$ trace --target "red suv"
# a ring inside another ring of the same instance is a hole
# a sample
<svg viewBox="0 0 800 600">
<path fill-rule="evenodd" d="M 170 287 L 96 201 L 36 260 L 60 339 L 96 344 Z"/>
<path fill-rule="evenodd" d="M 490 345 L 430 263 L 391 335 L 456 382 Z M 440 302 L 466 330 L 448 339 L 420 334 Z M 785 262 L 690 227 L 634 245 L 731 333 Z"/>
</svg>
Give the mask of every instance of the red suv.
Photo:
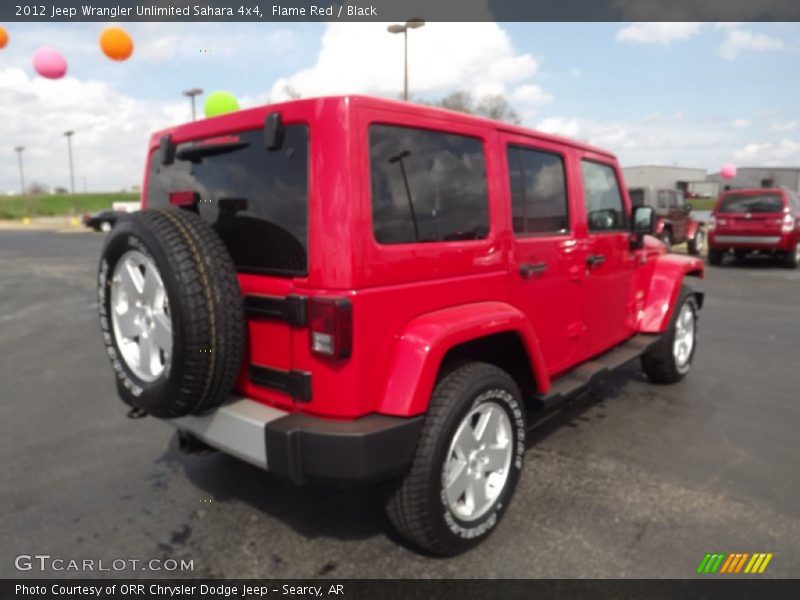
<svg viewBox="0 0 800 600">
<path fill-rule="evenodd" d="M 800 260 L 800 202 L 796 193 L 785 188 L 773 189 L 745 189 L 728 191 L 721 195 L 713 210 L 708 224 L 709 236 L 709 264 L 720 265 L 726 252 L 733 251 L 737 258 L 743 258 L 752 253 L 767 254 L 781 257 L 788 268 L 796 268 Z"/>
<path fill-rule="evenodd" d="M 703 276 L 702 260 L 665 254 L 664 247 L 652 237 L 655 216 L 652 207 L 632 209 L 616 158 L 603 150 L 507 124 L 413 104 L 362 97 L 335 97 L 292 101 L 185 124 L 155 134 L 149 147 L 142 210 L 121 220 L 106 239 L 99 268 L 100 323 L 122 399 L 131 406 L 130 416 L 152 415 L 176 427 L 185 450 L 210 445 L 298 483 L 316 480 L 385 482 L 388 514 L 398 530 L 412 542 L 435 553 L 454 554 L 475 545 L 492 531 L 509 504 L 522 468 L 529 415 L 556 405 L 602 373 L 639 357 L 651 381 L 675 383 L 689 371 L 696 348 L 696 321 L 704 296 L 684 285 L 684 276 Z"/>
</svg>

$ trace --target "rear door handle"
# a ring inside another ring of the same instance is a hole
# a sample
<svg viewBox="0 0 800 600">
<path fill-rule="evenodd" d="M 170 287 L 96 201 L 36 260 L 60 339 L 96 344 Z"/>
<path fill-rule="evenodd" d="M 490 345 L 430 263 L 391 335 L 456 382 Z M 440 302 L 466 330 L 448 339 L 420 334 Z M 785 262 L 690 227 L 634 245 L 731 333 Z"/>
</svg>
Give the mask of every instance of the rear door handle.
<svg viewBox="0 0 800 600">
<path fill-rule="evenodd" d="M 586 261 L 587 265 L 591 268 L 598 266 L 604 263 L 606 259 L 604 255 L 600 254 L 591 254 L 587 256 Z"/>
<path fill-rule="evenodd" d="M 546 262 L 539 262 L 537 263 L 522 263 L 519 267 L 519 273 L 523 279 L 529 279 L 535 276 L 539 276 L 547 270 L 548 266 Z"/>
</svg>

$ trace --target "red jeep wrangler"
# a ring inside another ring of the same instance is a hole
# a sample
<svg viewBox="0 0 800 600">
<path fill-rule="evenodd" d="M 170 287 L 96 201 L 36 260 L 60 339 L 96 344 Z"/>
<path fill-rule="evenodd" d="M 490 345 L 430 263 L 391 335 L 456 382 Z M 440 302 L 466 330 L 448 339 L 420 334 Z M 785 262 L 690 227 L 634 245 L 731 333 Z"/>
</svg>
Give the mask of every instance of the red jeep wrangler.
<svg viewBox="0 0 800 600">
<path fill-rule="evenodd" d="M 529 412 L 546 409 L 586 386 L 593 377 L 638 357 L 651 381 L 672 384 L 689 372 L 696 346 L 696 320 L 704 297 L 684 284 L 684 276 L 703 276 L 702 260 L 665 254 L 663 245 L 645 235 L 654 231 L 654 212 L 649 206 L 632 210 L 616 159 L 603 150 L 510 125 L 428 107 L 364 97 L 334 97 L 286 102 L 177 126 L 152 136 L 144 185 L 143 210 L 121 220 L 106 240 L 99 269 L 100 323 L 122 399 L 132 407 L 131 416 L 154 415 L 176 427 L 186 448 L 208 444 L 298 483 L 315 480 L 386 481 L 388 515 L 402 535 L 434 553 L 455 554 L 476 544 L 492 531 L 509 504 L 521 470 Z"/>
<path fill-rule="evenodd" d="M 664 189 L 653 186 L 629 187 L 629 194 L 633 207 L 642 206 L 650 206 L 655 209 L 657 219 L 654 235 L 664 243 L 669 251 L 673 245 L 686 243 L 688 253 L 697 256 L 701 255 L 704 250 L 706 234 L 703 224 L 691 217 L 692 208 L 691 204 L 685 202 L 684 192 L 677 189 Z"/>
</svg>

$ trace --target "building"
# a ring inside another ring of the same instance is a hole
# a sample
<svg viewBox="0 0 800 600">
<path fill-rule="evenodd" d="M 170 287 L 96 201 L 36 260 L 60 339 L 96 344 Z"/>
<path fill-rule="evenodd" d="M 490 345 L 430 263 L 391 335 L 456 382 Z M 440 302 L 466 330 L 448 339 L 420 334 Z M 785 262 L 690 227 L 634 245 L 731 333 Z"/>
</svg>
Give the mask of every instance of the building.
<svg viewBox="0 0 800 600">
<path fill-rule="evenodd" d="M 800 167 L 742 167 L 737 169 L 737 175 L 732 179 L 723 179 L 719 173 L 710 174 L 707 178 L 709 182 L 716 182 L 719 186 L 720 191 L 737 188 L 772 188 L 784 186 L 800 194 Z"/>
<path fill-rule="evenodd" d="M 718 192 L 718 183 L 707 180 L 707 173 L 705 169 L 673 166 L 655 165 L 641 165 L 637 166 L 623 167 L 623 173 L 628 187 L 653 186 L 660 188 L 680 189 L 690 193 L 705 196 L 716 196 Z"/>
</svg>

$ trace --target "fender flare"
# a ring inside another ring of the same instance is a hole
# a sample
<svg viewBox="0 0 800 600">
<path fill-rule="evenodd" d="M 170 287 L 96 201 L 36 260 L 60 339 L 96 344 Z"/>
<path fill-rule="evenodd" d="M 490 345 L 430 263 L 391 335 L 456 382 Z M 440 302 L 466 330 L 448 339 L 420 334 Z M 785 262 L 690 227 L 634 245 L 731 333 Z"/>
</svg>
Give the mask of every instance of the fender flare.
<svg viewBox="0 0 800 600">
<path fill-rule="evenodd" d="M 645 295 L 643 308 L 639 311 L 638 325 L 637 329 L 641 333 L 662 333 L 668 326 L 686 276 L 704 277 L 704 262 L 700 258 L 668 254 L 664 254 L 655 258 L 652 274 Z M 695 292 L 699 307 L 702 307 L 704 294 L 700 292 Z"/>
<path fill-rule="evenodd" d="M 414 416 L 426 411 L 442 361 L 449 350 L 461 344 L 495 334 L 512 332 L 518 335 L 527 353 L 538 388 L 543 392 L 549 391 L 549 382 L 538 340 L 529 321 L 520 310 L 504 302 L 485 301 L 439 310 L 419 316 L 410 322 L 398 337 L 378 410 L 381 415 Z"/>
</svg>

